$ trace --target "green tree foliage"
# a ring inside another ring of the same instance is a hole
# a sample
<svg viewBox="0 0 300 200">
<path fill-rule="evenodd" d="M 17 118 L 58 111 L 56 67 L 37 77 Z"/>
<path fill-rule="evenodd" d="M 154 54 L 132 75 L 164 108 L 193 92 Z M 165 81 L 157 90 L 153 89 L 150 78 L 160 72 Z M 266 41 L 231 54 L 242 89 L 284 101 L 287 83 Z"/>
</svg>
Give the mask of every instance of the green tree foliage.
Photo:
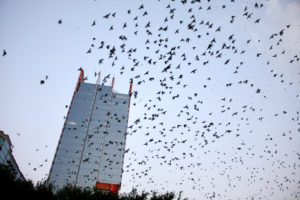
<svg viewBox="0 0 300 200">
<path fill-rule="evenodd" d="M 127 194 L 123 194 L 120 199 L 123 200 L 146 200 L 148 195 L 150 194 L 148 193 L 143 191 L 141 195 L 139 193 L 138 195 L 137 189 L 133 188 L 131 192 Z"/>
<path fill-rule="evenodd" d="M 167 192 L 164 194 L 160 194 L 156 192 L 152 192 L 152 198 L 151 196 L 150 200 L 170 200 L 174 199 L 175 195 L 175 194 L 171 192 L 172 193 Z"/>
<path fill-rule="evenodd" d="M 99 190 L 95 188 L 92 190 L 87 188 L 83 189 L 79 187 L 72 185 L 67 185 L 63 188 L 55 192 L 52 185 L 45 182 L 40 182 L 35 185 L 29 180 L 24 181 L 16 178 L 15 176 L 7 166 L 0 165 L 0 178 L 1 196 L 1 200 L 10 199 L 16 199 L 45 200 L 172 200 L 176 197 L 174 192 L 167 192 L 164 194 L 160 194 L 157 192 L 153 192 L 149 193 L 144 191 L 138 193 L 137 189 L 132 189 L 132 191 L 128 193 L 117 195 L 111 192 Z M 180 200 L 181 194 L 180 192 L 178 200 Z"/>
<path fill-rule="evenodd" d="M 35 190 L 34 186 L 31 181 L 23 181 L 19 179 L 16 179 L 15 176 L 9 168 L 1 165 L 0 169 L 1 193 L 1 200 L 2 198 L 3 197 L 9 199 L 33 199 L 31 198 L 35 196 Z"/>
</svg>

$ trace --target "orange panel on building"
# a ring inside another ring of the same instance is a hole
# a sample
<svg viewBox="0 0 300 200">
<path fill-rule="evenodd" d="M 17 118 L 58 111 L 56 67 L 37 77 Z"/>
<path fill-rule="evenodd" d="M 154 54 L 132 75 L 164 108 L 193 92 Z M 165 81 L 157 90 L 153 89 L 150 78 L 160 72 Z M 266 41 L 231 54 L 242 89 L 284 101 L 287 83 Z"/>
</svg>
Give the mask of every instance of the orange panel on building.
<svg viewBox="0 0 300 200">
<path fill-rule="evenodd" d="M 106 191 L 110 191 L 116 194 L 118 194 L 119 188 L 120 190 L 120 185 L 116 184 L 111 184 L 107 183 L 97 182 L 95 186 L 96 186 L 97 189 L 105 190 Z"/>
</svg>

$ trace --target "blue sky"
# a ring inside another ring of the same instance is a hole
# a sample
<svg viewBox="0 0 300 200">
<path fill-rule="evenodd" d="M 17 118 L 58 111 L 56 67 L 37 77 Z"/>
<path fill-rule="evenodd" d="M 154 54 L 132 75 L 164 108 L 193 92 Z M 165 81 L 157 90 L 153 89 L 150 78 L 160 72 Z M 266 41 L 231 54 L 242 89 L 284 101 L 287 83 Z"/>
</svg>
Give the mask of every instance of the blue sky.
<svg viewBox="0 0 300 200">
<path fill-rule="evenodd" d="M 253 198 L 297 199 L 299 189 L 300 101 L 300 48 L 300 2 L 279 0 L 257 1 L 260 8 L 255 8 L 255 1 L 204 1 L 192 4 L 190 0 L 185 4 L 175 1 L 74 1 L 31 1 L 1 0 L 0 5 L 0 84 L 1 104 L 0 129 L 9 134 L 14 145 L 13 153 L 25 177 L 37 181 L 44 179 L 49 171 L 67 111 L 65 104 L 69 106 L 79 73 L 76 69 L 83 67 L 90 83 L 96 81 L 95 72 L 101 71 L 102 78 L 107 75 L 115 76 L 115 90 L 124 93 L 128 93 L 130 77 L 134 79 L 133 90 L 138 92 L 138 97 L 132 100 L 129 123 L 127 146 L 130 150 L 125 156 L 122 193 L 136 186 L 140 190 L 183 191 L 183 196 L 197 199 L 215 196 L 220 199 L 249 199 Z M 114 45 L 117 53 L 109 59 L 109 52 Z M 171 61 L 167 61 L 171 47 L 175 47 Z M 166 72 L 161 71 L 170 64 L 172 68 Z M 189 23 L 196 26 L 191 30 L 187 29 Z M 120 35 L 126 36 L 126 42 L 119 39 Z M 126 52 L 119 48 L 124 42 Z M 127 51 L 137 48 L 130 56 Z M 42 86 L 39 82 L 49 77 Z M 110 12 L 109 19 L 102 18 Z M 170 10 L 175 8 L 173 18 Z M 3 49 L 8 53 L 2 57 Z M 158 29 L 167 27 L 166 32 Z M 207 51 L 208 44 L 214 45 Z M 152 114 L 159 116 L 152 120 Z M 141 123 L 134 123 L 140 117 Z M 99 49 L 103 40 L 105 45 Z M 60 18 L 63 24 L 57 24 Z M 103 65 L 98 63 L 103 58 Z M 96 25 L 91 26 L 95 19 Z M 144 8 L 138 9 L 143 4 Z M 86 52 L 91 48 L 91 53 Z"/>
</svg>

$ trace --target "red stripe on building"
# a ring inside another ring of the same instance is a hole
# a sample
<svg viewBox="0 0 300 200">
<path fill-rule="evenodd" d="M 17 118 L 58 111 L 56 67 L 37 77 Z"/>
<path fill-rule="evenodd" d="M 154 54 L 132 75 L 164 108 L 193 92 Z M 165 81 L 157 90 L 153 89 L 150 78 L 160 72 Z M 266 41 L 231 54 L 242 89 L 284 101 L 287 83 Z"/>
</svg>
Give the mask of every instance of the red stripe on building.
<svg viewBox="0 0 300 200">
<path fill-rule="evenodd" d="M 114 194 L 118 194 L 119 188 L 120 188 L 120 184 L 114 184 L 99 182 L 97 182 L 95 186 L 98 190 L 99 189 L 107 191 L 110 191 L 114 193 Z"/>
</svg>

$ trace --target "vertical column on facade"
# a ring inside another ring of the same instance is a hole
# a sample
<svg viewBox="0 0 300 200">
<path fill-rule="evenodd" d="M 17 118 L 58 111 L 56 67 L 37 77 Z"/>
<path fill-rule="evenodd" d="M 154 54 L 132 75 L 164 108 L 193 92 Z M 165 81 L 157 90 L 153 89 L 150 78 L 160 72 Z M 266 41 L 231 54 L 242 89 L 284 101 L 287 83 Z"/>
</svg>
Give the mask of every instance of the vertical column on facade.
<svg viewBox="0 0 300 200">
<path fill-rule="evenodd" d="M 113 92 L 114 81 L 114 77 L 113 76 L 112 83 L 111 92 L 110 99 L 108 105 L 107 111 L 105 119 L 105 124 L 103 132 L 101 142 L 102 140 L 102 143 L 100 147 L 100 157 L 99 162 L 101 159 L 103 150 L 103 146 L 105 137 L 104 136 L 107 131 L 108 121 L 108 114 L 110 111 L 110 107 L 112 102 Z M 100 170 L 101 166 L 101 163 L 100 162 L 98 166 L 97 180 L 99 177 Z"/>
<path fill-rule="evenodd" d="M 86 143 L 86 141 L 87 137 L 90 124 L 91 117 L 93 112 L 95 101 L 97 93 L 98 86 L 100 81 L 100 72 L 98 75 L 97 83 L 96 81 L 96 86 L 94 91 L 92 103 L 90 109 L 88 118 L 87 125 L 84 135 L 84 143 L 81 151 L 79 163 L 77 172 L 76 174 L 75 183 L 76 185 L 78 181 L 78 177 L 81 166 L 82 160 L 83 155 Z"/>
<path fill-rule="evenodd" d="M 123 157 L 122 168 L 121 179 L 122 181 L 122 177 L 124 169 L 123 170 L 124 166 L 124 160 L 126 145 L 127 132 L 128 128 L 129 115 L 130 107 L 131 100 L 132 88 L 132 84 L 134 83 L 130 83 L 129 91 L 128 95 L 129 93 L 128 108 L 128 115 L 127 119 L 126 132 L 123 134 L 125 134 L 125 138 L 124 151 Z"/>
</svg>

